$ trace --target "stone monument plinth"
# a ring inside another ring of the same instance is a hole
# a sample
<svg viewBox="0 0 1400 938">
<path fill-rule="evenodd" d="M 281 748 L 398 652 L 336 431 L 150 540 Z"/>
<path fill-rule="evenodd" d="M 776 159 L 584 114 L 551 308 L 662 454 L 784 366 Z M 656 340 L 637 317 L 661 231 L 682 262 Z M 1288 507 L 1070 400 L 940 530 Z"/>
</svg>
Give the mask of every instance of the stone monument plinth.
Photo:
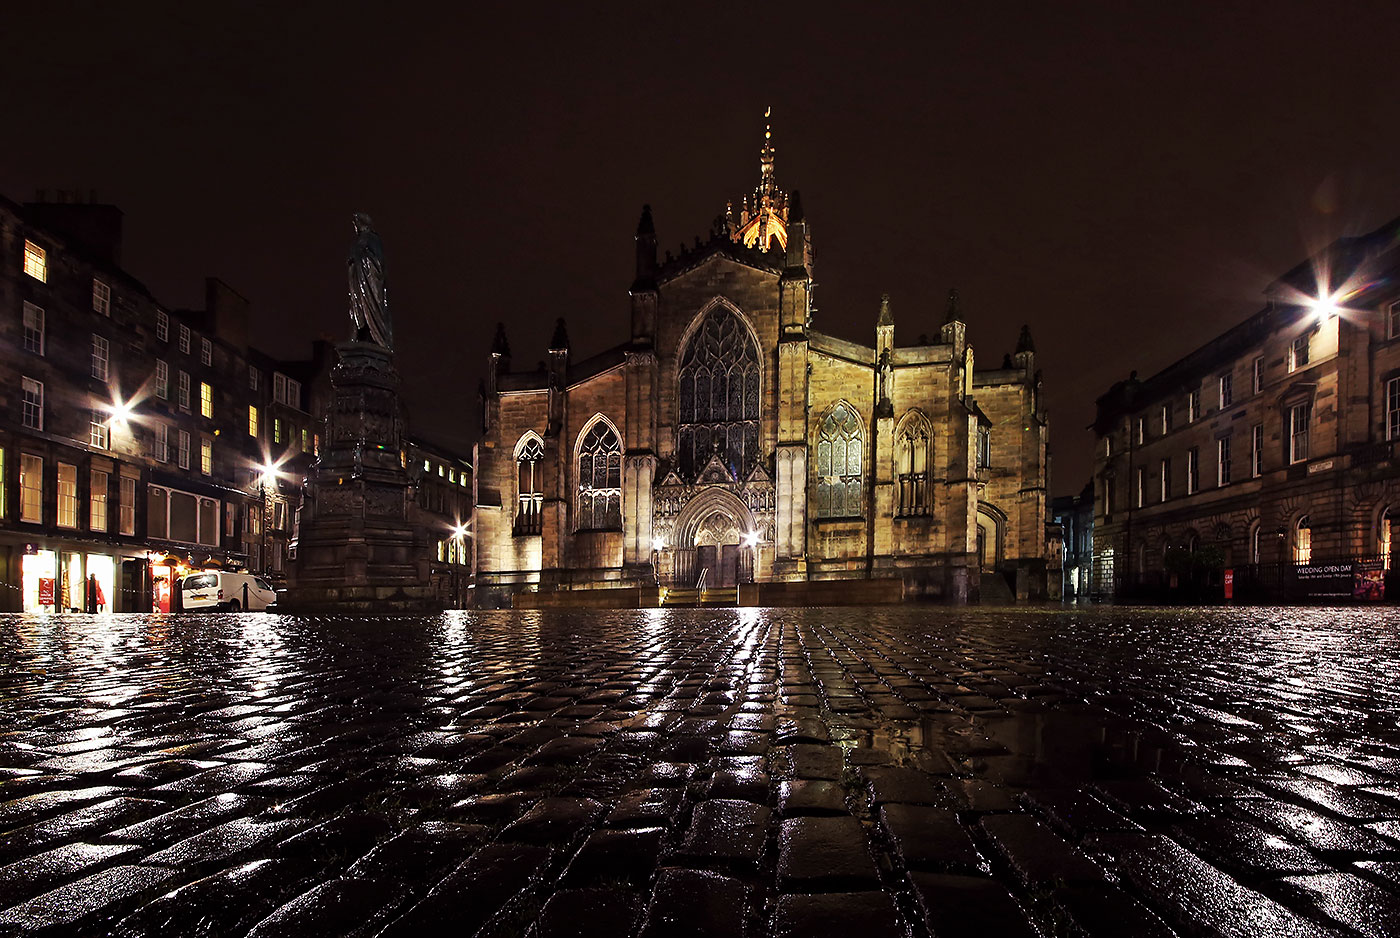
<svg viewBox="0 0 1400 938">
<path fill-rule="evenodd" d="M 399 401 L 399 380 L 390 349 L 374 341 L 357 340 L 337 345 L 338 361 L 330 375 L 332 391 L 320 453 L 305 483 L 295 552 L 288 574 L 288 587 L 279 598 L 278 609 L 289 612 L 372 614 L 434 611 L 440 607 L 430 587 L 429 547 L 426 532 L 415 528 L 411 514 L 412 488 L 403 459 L 403 422 Z"/>
</svg>

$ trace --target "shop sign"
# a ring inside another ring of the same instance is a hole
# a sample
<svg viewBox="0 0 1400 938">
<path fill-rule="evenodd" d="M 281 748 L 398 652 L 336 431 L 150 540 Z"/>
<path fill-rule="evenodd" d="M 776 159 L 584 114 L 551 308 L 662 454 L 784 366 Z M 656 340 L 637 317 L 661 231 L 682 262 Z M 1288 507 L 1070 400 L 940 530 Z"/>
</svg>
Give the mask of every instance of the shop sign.
<svg viewBox="0 0 1400 938">
<path fill-rule="evenodd" d="M 55 602 L 55 579 L 47 577 L 39 578 L 38 601 L 40 605 L 45 605 L 52 606 Z"/>
<path fill-rule="evenodd" d="M 1233 587 L 1234 573 L 1232 568 L 1226 568 L 1223 572 L 1223 579 L 1224 599 L 1229 600 L 1233 600 Z"/>
</svg>

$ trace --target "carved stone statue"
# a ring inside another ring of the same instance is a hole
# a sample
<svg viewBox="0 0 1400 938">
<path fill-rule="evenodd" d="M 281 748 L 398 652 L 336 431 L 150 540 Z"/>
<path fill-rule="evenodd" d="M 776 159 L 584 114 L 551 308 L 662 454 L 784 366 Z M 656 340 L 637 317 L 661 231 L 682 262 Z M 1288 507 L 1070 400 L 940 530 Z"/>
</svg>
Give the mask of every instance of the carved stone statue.
<svg viewBox="0 0 1400 938">
<path fill-rule="evenodd" d="M 353 340 L 372 342 L 392 351 L 392 322 L 387 302 L 384 253 L 382 243 L 377 233 L 373 230 L 371 217 L 362 213 L 357 213 L 353 216 L 356 238 L 348 259 L 349 311 L 354 329 Z"/>
</svg>

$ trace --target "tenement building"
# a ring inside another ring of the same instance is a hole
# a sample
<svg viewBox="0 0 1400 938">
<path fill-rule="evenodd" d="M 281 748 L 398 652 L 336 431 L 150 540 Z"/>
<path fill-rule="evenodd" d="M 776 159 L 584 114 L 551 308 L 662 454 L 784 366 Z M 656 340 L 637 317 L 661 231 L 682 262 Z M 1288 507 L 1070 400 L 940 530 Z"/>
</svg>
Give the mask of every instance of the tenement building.
<svg viewBox="0 0 1400 938">
<path fill-rule="evenodd" d="M 1094 542 L 1097 591 L 1102 595 L 1151 595 L 1188 588 L 1243 598 L 1331 596 L 1350 591 L 1350 576 L 1390 565 L 1390 520 L 1400 505 L 1400 473 L 1392 456 L 1400 434 L 1400 226 L 1400 219 L 1364 236 L 1340 239 L 1271 284 L 1264 308 L 1156 375 L 1119 382 L 1097 401 Z"/>
<path fill-rule="evenodd" d="M 249 346 L 250 304 L 221 281 L 208 280 L 203 310 L 167 308 L 120 266 L 122 215 L 116 207 L 65 196 L 22 205 L 0 198 L 0 419 L 0 611 L 142 611 L 171 609 L 173 581 L 187 570 L 213 566 L 252 570 L 279 584 L 291 549 L 303 477 L 319 446 L 330 346 L 319 343 L 310 359 L 284 363 Z M 460 478 L 469 464 L 436 449 L 411 456 L 457 492 L 470 489 Z M 420 485 L 419 505 L 458 517 L 463 508 L 434 485 Z M 441 556 L 469 570 L 466 552 L 459 546 Z M 440 523 L 446 541 L 452 526 Z"/>
<path fill-rule="evenodd" d="M 561 319 L 539 371 L 514 371 L 504 330 L 498 330 L 483 391 L 483 435 L 475 455 L 477 584 L 485 602 L 514 590 L 639 585 L 719 587 L 751 582 L 877 579 L 901 583 L 902 594 L 966 601 L 983 596 L 1039 596 L 1044 589 L 1047 429 L 1033 344 L 1027 329 L 1000 367 L 977 371 L 956 292 L 944 316 L 915 326 L 934 335 L 900 345 L 889 299 L 871 307 L 873 344 L 859 344 L 821 332 L 813 325 L 813 235 L 797 194 L 781 191 L 774 180 L 774 150 L 766 137 L 757 189 L 717 218 L 708 236 L 659 259 L 651 209 L 644 206 L 636 232 L 630 334 L 621 344 L 586 359 L 575 358 Z"/>
</svg>

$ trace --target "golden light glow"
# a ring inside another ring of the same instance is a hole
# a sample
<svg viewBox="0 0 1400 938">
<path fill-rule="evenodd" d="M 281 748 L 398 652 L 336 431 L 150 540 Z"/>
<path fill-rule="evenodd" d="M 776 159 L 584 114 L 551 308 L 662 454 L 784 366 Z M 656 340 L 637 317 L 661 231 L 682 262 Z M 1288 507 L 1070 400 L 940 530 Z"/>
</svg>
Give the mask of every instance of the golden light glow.
<svg viewBox="0 0 1400 938">
<path fill-rule="evenodd" d="M 24 248 L 24 273 L 42 282 L 47 282 L 47 268 L 46 251 L 32 242 L 26 240 Z"/>
</svg>

